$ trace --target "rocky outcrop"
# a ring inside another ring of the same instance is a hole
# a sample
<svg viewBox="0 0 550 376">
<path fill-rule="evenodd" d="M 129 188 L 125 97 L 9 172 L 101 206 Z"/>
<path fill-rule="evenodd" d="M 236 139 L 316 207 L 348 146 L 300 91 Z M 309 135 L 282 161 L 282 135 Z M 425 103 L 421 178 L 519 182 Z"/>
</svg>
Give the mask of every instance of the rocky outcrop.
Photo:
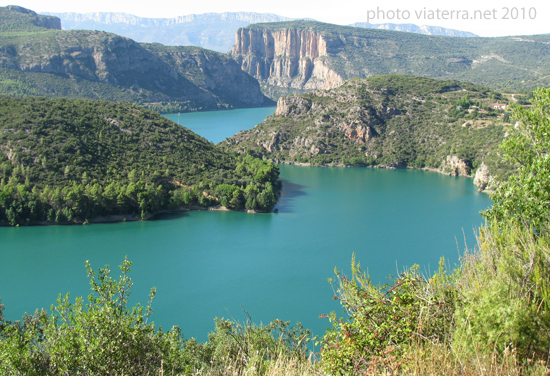
<svg viewBox="0 0 550 376">
<path fill-rule="evenodd" d="M 321 34 L 314 30 L 290 28 L 273 29 L 255 28 L 240 28 L 236 33 L 236 41 L 231 53 L 244 71 L 262 82 L 275 86 L 303 89 L 329 89 L 340 85 L 344 82 L 340 75 L 325 64 L 323 58 L 328 56 L 327 47 L 327 42 Z"/>
<path fill-rule="evenodd" d="M 456 156 L 447 156 L 445 160 L 443 161 L 441 169 L 445 172 L 449 172 L 450 175 L 455 176 L 470 176 L 472 168 L 471 161 L 465 159 L 461 159 Z"/>
<path fill-rule="evenodd" d="M 312 104 L 310 100 L 297 96 L 291 96 L 287 97 L 281 97 L 277 102 L 277 107 L 274 115 L 279 115 L 284 117 L 288 117 L 292 115 L 302 115 L 308 112 L 311 108 Z"/>
<path fill-rule="evenodd" d="M 237 107 L 251 107 L 272 104 L 262 93 L 257 81 L 252 77 L 241 70 L 234 60 L 226 55 L 196 47 L 168 47 L 144 44 L 143 46 L 170 66 L 179 74 L 200 87 L 213 93 L 225 102 Z"/>
<path fill-rule="evenodd" d="M 19 14 L 20 21 L 33 24 L 38 27 L 42 28 L 51 29 L 61 30 L 61 21 L 58 17 L 39 15 L 35 12 L 31 10 L 24 8 L 20 6 L 12 5 L 8 5 L 5 9 L 10 12 Z"/>
<path fill-rule="evenodd" d="M 487 166 L 483 161 L 481 165 L 477 170 L 474 179 L 474 184 L 477 188 L 478 186 L 479 191 L 483 191 L 487 189 L 490 189 L 494 181 L 494 180 L 490 173 L 488 166 Z"/>
<path fill-rule="evenodd" d="M 369 141 L 375 135 L 375 131 L 369 125 L 362 123 L 358 121 L 354 121 L 350 123 L 343 123 L 342 126 L 346 138 L 353 140 L 361 144 L 363 144 Z"/>
</svg>

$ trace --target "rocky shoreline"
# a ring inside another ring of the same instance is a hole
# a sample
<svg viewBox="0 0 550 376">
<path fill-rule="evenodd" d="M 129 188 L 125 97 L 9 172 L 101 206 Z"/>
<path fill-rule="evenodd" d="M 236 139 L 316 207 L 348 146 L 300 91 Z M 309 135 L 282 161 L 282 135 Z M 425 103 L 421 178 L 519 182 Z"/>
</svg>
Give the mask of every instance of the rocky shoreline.
<svg viewBox="0 0 550 376">
<path fill-rule="evenodd" d="M 493 177 L 489 175 L 487 167 L 484 163 L 477 169 L 475 175 L 468 174 L 455 170 L 450 171 L 448 170 L 428 167 L 418 168 L 410 166 L 401 166 L 377 165 L 375 166 L 363 164 L 352 165 L 339 163 L 335 164 L 326 164 L 314 165 L 310 163 L 294 162 L 272 160 L 268 160 L 274 163 L 299 166 L 302 167 L 336 167 L 340 168 L 361 167 L 373 168 L 396 169 L 403 169 L 420 170 L 434 172 L 450 176 L 460 176 L 474 179 L 473 183 L 477 187 L 479 192 L 490 194 L 495 192 L 491 189 L 494 182 Z"/>
</svg>

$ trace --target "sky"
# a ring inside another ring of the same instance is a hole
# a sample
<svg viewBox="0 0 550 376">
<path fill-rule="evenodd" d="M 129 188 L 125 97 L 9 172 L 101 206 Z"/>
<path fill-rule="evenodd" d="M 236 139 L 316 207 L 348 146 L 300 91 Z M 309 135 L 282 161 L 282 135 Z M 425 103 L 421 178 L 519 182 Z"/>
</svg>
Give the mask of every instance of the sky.
<svg viewBox="0 0 550 376">
<path fill-rule="evenodd" d="M 171 18 L 179 16 L 212 12 L 246 12 L 269 13 L 295 18 L 311 18 L 319 21 L 343 25 L 359 22 L 382 23 L 410 23 L 420 25 L 438 26 L 472 32 L 481 36 L 529 35 L 550 33 L 550 1 L 515 0 L 485 1 L 466 0 L 451 2 L 436 0 L 318 0 L 314 1 L 292 0 L 260 1 L 256 0 L 205 0 L 199 1 L 181 0 L 177 1 L 107 0 L 79 1 L 69 0 L 0 0 L 0 6 L 17 5 L 39 12 L 75 12 L 79 13 L 98 12 L 123 12 L 142 17 L 161 18 Z"/>
</svg>

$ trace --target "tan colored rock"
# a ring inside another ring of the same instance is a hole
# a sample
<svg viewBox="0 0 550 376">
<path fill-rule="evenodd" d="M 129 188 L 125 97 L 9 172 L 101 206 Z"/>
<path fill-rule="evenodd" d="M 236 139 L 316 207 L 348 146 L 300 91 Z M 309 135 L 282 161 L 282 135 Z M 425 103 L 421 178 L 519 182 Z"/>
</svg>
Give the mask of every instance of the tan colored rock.
<svg viewBox="0 0 550 376">
<path fill-rule="evenodd" d="M 311 108 L 311 101 L 297 96 L 290 96 L 288 97 L 282 97 L 278 99 L 275 115 L 289 116 L 292 115 L 301 115 L 307 113 Z"/>
<path fill-rule="evenodd" d="M 442 170 L 446 171 L 450 171 L 450 174 L 454 176 L 470 176 L 472 167 L 470 161 L 465 159 L 461 159 L 456 156 L 447 156 L 442 165 Z"/>
<path fill-rule="evenodd" d="M 474 185 L 478 188 L 480 192 L 485 190 L 491 186 L 494 180 L 492 176 L 491 177 L 490 172 L 487 165 L 486 165 L 483 161 L 481 165 L 477 170 L 474 179 Z"/>
<path fill-rule="evenodd" d="M 327 43 L 320 33 L 313 30 L 303 30 L 291 29 L 273 30 L 250 28 L 241 28 L 236 33 L 236 42 L 231 52 L 243 70 L 260 81 L 275 86 L 303 89 L 327 89 L 340 86 L 344 81 L 340 75 L 325 65 L 323 57 L 328 55 L 327 50 Z"/>
</svg>

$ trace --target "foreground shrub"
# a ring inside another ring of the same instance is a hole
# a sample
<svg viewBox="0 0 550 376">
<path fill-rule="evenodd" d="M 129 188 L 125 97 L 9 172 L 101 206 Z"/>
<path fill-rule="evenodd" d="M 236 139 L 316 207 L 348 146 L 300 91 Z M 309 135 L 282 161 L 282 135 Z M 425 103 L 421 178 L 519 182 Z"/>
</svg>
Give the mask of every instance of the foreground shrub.
<svg viewBox="0 0 550 376">
<path fill-rule="evenodd" d="M 86 262 L 92 292 L 85 303 L 81 297 L 70 303 L 68 294 L 58 299 L 57 304 L 49 313 L 43 310 L 14 323 L 4 320 L 3 311 L 4 307 L 0 302 L 0 375 L 148 375 L 232 375 L 243 374 L 268 375 L 283 372 L 288 375 L 300 369 L 306 374 L 313 369 L 308 357 L 309 330 L 304 330 L 302 326 L 291 327 L 288 322 L 276 320 L 266 325 L 253 325 L 249 317 L 246 325 L 217 318 L 215 332 L 210 334 L 208 343 L 198 343 L 193 339 L 184 341 L 179 327 L 174 327 L 166 333 L 149 323 L 155 290 L 151 290 L 149 303 L 145 306 L 128 307 L 128 300 L 133 283 L 129 276 L 131 262 L 125 259 L 120 267 L 122 274 L 118 279 L 112 279 L 108 265 L 96 274 Z"/>
<path fill-rule="evenodd" d="M 122 274 L 117 281 L 111 277 L 108 267 L 99 270 L 98 275 L 86 264 L 92 291 L 85 305 L 83 298 L 77 298 L 75 303 L 69 303 L 69 294 L 57 300 L 58 306 L 52 308 L 51 314 L 41 311 L 24 318 L 23 323 L 4 323 L 1 333 L 0 350 L 0 358 L 4 374 L 13 375 L 103 375 L 113 374 L 140 375 L 153 374 L 163 370 L 174 372 L 182 371 L 183 367 L 182 357 L 175 356 L 169 351 L 182 348 L 182 337 L 178 329 L 164 333 L 148 321 L 155 290 L 151 290 L 151 300 L 146 307 L 137 306 L 132 308 L 128 307 L 128 299 L 133 282 L 128 276 L 131 263 L 125 259 L 120 267 Z"/>
<path fill-rule="evenodd" d="M 478 251 L 467 255 L 462 259 L 458 283 L 460 294 L 462 298 L 456 313 L 457 320 L 454 346 L 458 349 L 473 351 L 491 352 L 495 350 L 497 354 L 514 351 L 520 359 L 539 359 L 548 360 L 550 353 L 550 247 L 547 235 L 535 236 L 532 231 L 513 225 L 495 223 L 491 226 L 481 227 L 478 239 Z"/>
<path fill-rule="evenodd" d="M 336 269 L 337 283 L 335 299 L 339 299 L 350 317 L 346 319 L 337 317 L 334 312 L 327 316 L 334 325 L 322 339 L 322 366 L 328 372 L 334 374 L 354 374 L 364 372 L 378 366 L 384 367 L 399 368 L 399 362 L 408 352 L 411 345 L 419 339 L 436 343 L 447 341 L 454 311 L 455 291 L 452 285 L 453 276 L 446 273 L 443 266 L 445 260 L 441 260 L 440 271 L 428 280 L 419 275 L 417 265 L 392 280 L 392 284 L 374 286 L 367 275 L 361 271 L 360 265 L 352 258 L 352 278 L 343 277 Z"/>
</svg>

